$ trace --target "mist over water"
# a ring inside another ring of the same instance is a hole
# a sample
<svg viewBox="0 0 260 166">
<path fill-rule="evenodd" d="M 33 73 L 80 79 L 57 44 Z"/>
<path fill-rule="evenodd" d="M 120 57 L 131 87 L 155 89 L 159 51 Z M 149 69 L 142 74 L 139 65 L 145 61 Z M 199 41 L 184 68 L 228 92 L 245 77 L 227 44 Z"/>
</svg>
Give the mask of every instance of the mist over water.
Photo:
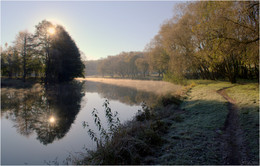
<svg viewBox="0 0 260 166">
<path fill-rule="evenodd" d="M 108 84 L 116 86 L 126 87 L 134 89 L 140 91 L 149 92 L 147 93 L 152 93 L 155 95 L 165 95 L 169 94 L 173 95 L 177 95 L 181 94 L 183 90 L 182 87 L 182 86 L 169 83 L 169 82 L 160 81 L 144 80 L 138 80 L 122 79 L 118 79 L 98 78 L 78 78 L 77 80 L 83 81 L 85 80 L 89 81 L 102 83 L 104 84 Z"/>
<path fill-rule="evenodd" d="M 90 127 L 97 132 L 91 113 L 95 107 L 98 111 L 102 122 L 106 122 L 103 105 L 105 98 L 109 100 L 112 111 L 118 111 L 120 119 L 122 123 L 132 119 L 137 112 L 141 108 L 140 104 L 145 101 L 148 105 L 155 102 L 158 96 L 153 93 L 135 88 L 126 87 L 89 81 L 76 81 L 72 83 L 45 87 L 40 84 L 36 84 L 31 87 L 26 88 L 10 87 L 1 87 L 1 112 L 2 152 L 2 164 L 47 164 L 43 161 L 52 161 L 56 160 L 61 164 L 70 153 L 80 152 L 84 146 L 91 150 L 97 145 L 92 141 L 87 133 L 87 130 L 83 128 L 82 123 L 84 121 L 88 122 Z"/>
</svg>

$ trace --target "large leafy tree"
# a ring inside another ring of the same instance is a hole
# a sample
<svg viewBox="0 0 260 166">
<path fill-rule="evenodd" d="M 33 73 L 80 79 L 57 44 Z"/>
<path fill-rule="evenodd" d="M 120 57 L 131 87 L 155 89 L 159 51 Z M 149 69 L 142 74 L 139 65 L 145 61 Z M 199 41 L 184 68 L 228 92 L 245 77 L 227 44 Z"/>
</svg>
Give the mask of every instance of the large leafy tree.
<svg viewBox="0 0 260 166">
<path fill-rule="evenodd" d="M 192 2 L 178 6 L 180 10 L 178 15 L 167 21 L 162 25 L 158 35 L 152 41 L 148 50 L 150 57 L 150 62 L 152 70 L 156 70 L 157 66 L 166 66 L 167 73 L 176 78 L 197 78 L 199 77 L 209 79 L 227 78 L 230 82 L 235 83 L 238 78 L 259 78 L 259 1 L 235 2 L 236 1 L 222 2 L 208 1 L 210 2 Z M 164 57 L 168 57 L 159 55 L 168 55 L 169 59 L 165 61 L 157 61 Z M 161 62 L 161 65 L 155 62 Z"/>
<path fill-rule="evenodd" d="M 17 77 L 21 71 L 20 58 L 18 52 L 15 47 L 9 46 L 9 48 L 6 42 L 6 48 L 5 50 L 1 52 L 1 74 L 4 76 L 9 76 L 7 77 L 12 78 L 13 76 Z"/>
<path fill-rule="evenodd" d="M 236 78 L 241 77 L 247 78 L 246 74 L 247 70 L 251 70 L 251 65 L 255 67 L 257 72 L 259 67 L 258 50 L 260 49 L 254 46 L 259 45 L 259 3 L 254 1 L 250 2 L 202 2 L 194 4 L 191 6 L 194 12 L 197 17 L 195 19 L 197 24 L 193 25 L 193 30 L 196 35 L 196 39 L 200 38 L 202 42 L 201 41 L 200 53 L 206 53 L 206 55 L 201 58 L 208 58 L 207 62 L 210 64 L 210 69 L 216 73 L 220 73 L 229 79 L 230 82 L 234 83 L 236 82 Z M 255 73 L 256 77 L 259 73 Z M 196 54 L 201 55 L 203 54 Z"/>
<path fill-rule="evenodd" d="M 53 39 L 52 34 L 51 34 L 47 31 L 51 28 L 53 28 L 53 24 L 51 22 L 44 20 L 37 25 L 36 24 L 36 29 L 34 37 L 34 41 L 35 43 L 34 47 L 37 52 L 40 56 L 42 60 L 44 65 L 45 75 L 45 83 L 47 83 L 51 80 L 47 80 L 51 77 L 49 76 L 50 70 L 50 54 L 51 40 Z"/>
<path fill-rule="evenodd" d="M 51 81 L 60 82 L 69 81 L 76 77 L 82 77 L 84 76 L 83 72 L 84 68 L 84 65 L 82 61 L 81 62 L 80 52 L 76 44 L 65 29 L 61 26 L 57 26 L 55 29 L 56 33 L 53 40 L 51 41 L 50 54 L 50 76 L 49 80 Z"/>
<path fill-rule="evenodd" d="M 148 71 L 149 67 L 148 60 L 144 58 L 139 58 L 137 59 L 136 59 L 135 63 L 138 69 L 143 75 L 145 78 L 145 75 Z"/>
<path fill-rule="evenodd" d="M 168 66 L 170 58 L 168 53 L 166 51 L 165 47 L 162 42 L 162 36 L 160 35 L 156 35 L 151 42 L 147 45 L 146 49 L 148 53 L 149 57 L 149 62 L 150 70 L 157 72 L 159 75 L 160 77 L 161 73 L 163 75 L 168 70 L 169 64 Z"/>
<path fill-rule="evenodd" d="M 23 77 L 23 81 L 25 81 L 28 73 L 32 68 L 31 66 L 32 64 L 32 45 L 32 34 L 31 34 L 26 31 L 20 31 L 18 35 L 16 36 L 16 40 L 14 41 L 15 45 L 15 48 L 19 54 L 21 58 L 22 65 Z"/>
<path fill-rule="evenodd" d="M 76 77 L 80 77 L 83 76 L 84 65 L 80 57 L 80 52 L 76 44 L 70 36 L 68 32 L 60 25 L 54 25 L 48 21 L 44 20 L 36 26 L 35 41 L 35 47 L 37 48 L 38 52 L 42 57 L 44 63 L 45 71 L 45 83 L 49 83 L 62 82 L 69 81 Z"/>
</svg>

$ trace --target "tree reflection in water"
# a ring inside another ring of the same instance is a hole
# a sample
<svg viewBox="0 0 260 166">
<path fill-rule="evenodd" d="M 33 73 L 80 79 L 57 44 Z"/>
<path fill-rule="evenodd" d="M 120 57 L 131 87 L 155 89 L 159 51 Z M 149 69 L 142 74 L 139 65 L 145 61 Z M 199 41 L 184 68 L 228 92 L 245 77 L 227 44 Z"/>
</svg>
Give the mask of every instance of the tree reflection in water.
<svg viewBox="0 0 260 166">
<path fill-rule="evenodd" d="M 81 100 L 84 95 L 82 88 L 83 83 L 72 81 L 74 82 L 63 84 L 47 86 L 45 87 L 39 84 L 35 84 L 33 87 L 21 89 L 13 87 L 11 88 L 2 87 L 1 90 L 1 115 L 13 121 L 18 133 L 28 137 L 35 132 L 37 134 L 37 138 L 42 144 L 46 145 L 52 143 L 54 140 L 63 138 L 68 132 L 78 113 L 80 109 Z"/>
<path fill-rule="evenodd" d="M 139 105 L 144 101 L 150 106 L 158 100 L 158 96 L 151 93 L 139 91 L 135 89 L 111 85 L 87 81 L 82 82 L 74 81 L 70 83 L 48 86 L 44 86 L 40 84 L 35 84 L 31 87 L 27 88 L 18 88 L 14 87 L 10 88 L 4 87 L 1 88 L 1 108 L 2 116 L 13 121 L 17 132 L 27 137 L 35 133 L 40 142 L 45 145 L 50 144 L 55 140 L 61 139 L 66 135 L 80 110 L 81 106 L 81 100 L 85 93 L 86 92 L 94 92 L 109 100 L 116 100 L 129 105 Z"/>
</svg>

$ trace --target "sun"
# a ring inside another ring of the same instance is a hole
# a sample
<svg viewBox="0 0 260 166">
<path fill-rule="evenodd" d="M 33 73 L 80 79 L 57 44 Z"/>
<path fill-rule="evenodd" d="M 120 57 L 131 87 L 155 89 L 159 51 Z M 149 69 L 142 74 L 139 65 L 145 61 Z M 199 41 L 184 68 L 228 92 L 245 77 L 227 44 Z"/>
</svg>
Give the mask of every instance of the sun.
<svg viewBox="0 0 260 166">
<path fill-rule="evenodd" d="M 51 123 L 54 123 L 56 121 L 55 117 L 51 116 L 49 119 L 50 124 Z"/>
<path fill-rule="evenodd" d="M 50 35 L 56 34 L 55 33 L 56 31 L 54 27 L 49 27 L 48 30 L 47 30 Z"/>
</svg>

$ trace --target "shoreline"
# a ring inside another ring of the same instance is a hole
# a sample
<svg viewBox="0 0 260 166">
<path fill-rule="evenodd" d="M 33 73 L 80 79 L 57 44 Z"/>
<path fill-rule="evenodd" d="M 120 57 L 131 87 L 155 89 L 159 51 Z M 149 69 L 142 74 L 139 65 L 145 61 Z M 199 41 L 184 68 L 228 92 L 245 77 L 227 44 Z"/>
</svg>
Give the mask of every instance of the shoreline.
<svg viewBox="0 0 260 166">
<path fill-rule="evenodd" d="M 151 116 L 152 118 L 141 121 L 136 120 L 132 121 L 120 128 L 121 132 L 115 133 L 115 139 L 109 142 L 101 148 L 96 151 L 91 152 L 82 160 L 74 161 L 78 164 L 171 164 L 194 164 L 198 165 L 206 164 L 211 165 L 226 164 L 233 161 L 228 156 L 226 146 L 223 142 L 227 142 L 225 135 L 228 135 L 228 130 L 225 130 L 225 124 L 228 119 L 229 109 L 226 99 L 217 92 L 224 88 L 229 87 L 226 93 L 233 98 L 238 109 L 239 122 L 243 131 L 243 142 L 240 142 L 240 146 L 247 150 L 245 152 L 236 151 L 242 155 L 243 161 L 239 164 L 259 164 L 258 151 L 259 144 L 257 142 L 259 135 L 258 131 L 259 121 L 257 109 L 259 110 L 259 88 L 256 83 L 236 84 L 236 86 L 228 82 L 219 81 L 199 80 L 196 85 L 192 86 L 182 98 L 182 103 L 177 104 L 167 98 L 164 98 L 167 102 L 160 101 L 156 106 L 150 109 Z M 244 98 L 255 99 L 253 102 L 243 103 Z M 244 115 L 243 111 L 245 109 L 251 113 Z M 138 145 L 146 151 L 138 151 Z M 246 105 L 254 105 L 254 107 L 247 109 Z M 240 91 L 248 95 L 236 93 Z M 123 152 L 117 149 L 124 149 L 127 150 Z M 247 158 L 245 154 L 251 154 Z"/>
<path fill-rule="evenodd" d="M 232 84 L 228 82 L 221 81 L 199 80 L 195 80 L 193 85 L 182 87 L 185 91 L 180 95 L 171 95 L 161 96 L 152 108 L 146 108 L 132 120 L 119 127 L 118 132 L 115 132 L 112 140 L 108 142 L 96 151 L 89 151 L 83 160 L 76 159 L 71 163 L 76 164 L 178 164 L 196 164 L 200 165 L 205 164 L 211 165 L 224 164 L 233 164 L 229 162 L 237 162 L 232 159 L 232 153 L 242 157 L 238 164 L 248 164 L 259 165 L 259 159 L 259 83 L 253 82 L 244 82 L 241 84 Z M 238 146 L 243 147 L 241 151 L 228 144 L 228 140 L 226 136 L 230 134 L 230 130 L 226 129 L 227 121 L 233 124 L 232 118 L 228 118 L 230 113 L 230 100 L 236 108 L 236 113 L 237 125 L 232 125 L 239 130 L 239 139 Z M 124 80 L 120 84 L 114 86 L 134 86 L 138 83 L 137 80 Z M 15 86 L 21 88 L 25 88 L 28 86 L 20 86 L 17 82 L 23 84 L 22 80 L 8 80 L 11 86 Z M 103 83 L 107 81 L 107 84 L 120 83 L 116 81 L 100 79 L 99 81 Z M 234 148 L 236 153 L 227 152 L 228 147 Z M 82 79 L 78 81 L 93 81 L 90 79 Z M 125 84 L 132 81 L 134 84 Z M 229 98 L 223 96 L 222 94 L 228 95 Z M 28 81 L 25 84 L 33 83 Z"/>
</svg>

